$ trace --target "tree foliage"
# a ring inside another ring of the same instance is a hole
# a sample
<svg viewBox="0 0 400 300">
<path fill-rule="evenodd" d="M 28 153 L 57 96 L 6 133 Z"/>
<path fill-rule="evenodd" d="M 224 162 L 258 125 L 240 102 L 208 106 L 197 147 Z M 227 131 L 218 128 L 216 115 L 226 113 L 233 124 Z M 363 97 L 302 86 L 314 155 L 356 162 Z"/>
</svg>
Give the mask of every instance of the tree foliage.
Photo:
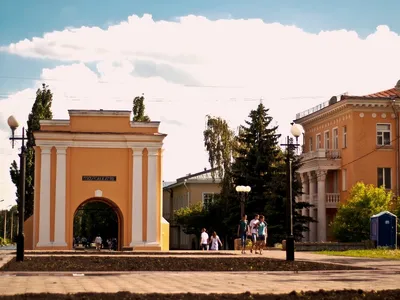
<svg viewBox="0 0 400 300">
<path fill-rule="evenodd" d="M 104 240 L 108 238 L 118 238 L 118 217 L 114 209 L 107 204 L 102 202 L 97 201 L 95 202 L 90 202 L 86 204 L 81 208 L 77 211 L 74 217 L 74 222 L 73 226 L 74 230 L 74 237 L 84 237 L 91 241 L 99 234 Z"/>
<path fill-rule="evenodd" d="M 133 103 L 133 121 L 138 122 L 150 122 L 150 118 L 145 114 L 144 94 L 140 95 L 142 96 L 138 96 L 134 98 Z"/>
<path fill-rule="evenodd" d="M 52 119 L 52 113 L 51 109 L 53 97 L 53 94 L 46 84 L 42 84 L 42 89 L 38 89 L 36 93 L 36 98 L 31 111 L 28 117 L 26 133 L 27 142 L 26 143 L 26 171 L 25 176 L 26 180 L 25 185 L 25 220 L 33 214 L 34 191 L 35 177 L 34 179 L 35 167 L 35 153 L 34 149 L 35 145 L 34 132 L 40 130 L 40 120 L 47 120 Z M 17 191 L 16 190 L 17 204 L 20 197 L 20 176 L 21 176 L 17 162 L 14 160 L 10 167 L 10 175 L 13 183 L 16 185 Z"/>
<path fill-rule="evenodd" d="M 300 202 L 295 202 L 296 196 L 301 195 L 301 183 L 296 174 L 301 165 L 300 158 L 296 154 L 292 148 L 283 152 L 280 147 L 279 142 L 280 135 L 277 132 L 279 126 L 271 126 L 273 119 L 268 113 L 269 111 L 261 102 L 256 109 L 251 111 L 245 126 L 241 126 L 240 132 L 237 138 L 237 145 L 239 145 L 238 154 L 233 165 L 234 180 L 236 185 L 249 185 L 252 189 L 249 195 L 246 207 L 246 211 L 248 215 L 252 216 L 256 214 L 265 214 L 268 225 L 269 233 L 268 243 L 272 244 L 280 242 L 284 239 L 289 228 L 290 223 L 288 223 L 290 210 L 287 209 L 287 201 L 289 201 L 289 192 L 287 188 L 289 184 L 288 169 L 288 158 L 291 158 L 292 164 L 292 175 L 294 235 L 296 240 L 302 239 L 302 232 L 308 230 L 307 223 L 314 220 L 305 216 L 301 216 L 297 211 L 310 206 L 308 203 Z"/>
<path fill-rule="evenodd" d="M 279 147 L 278 140 L 280 136 L 277 132 L 277 126 L 271 126 L 272 119 L 264 105 L 260 103 L 256 109 L 250 112 L 249 119 L 244 126 L 240 126 L 237 135 L 229 127 L 226 121 L 218 117 L 207 116 L 207 124 L 204 133 L 204 144 L 209 156 L 210 165 L 217 170 L 216 172 L 221 179 L 221 191 L 218 201 L 215 201 L 212 208 L 206 211 L 199 206 L 180 210 L 178 214 L 177 223 L 183 226 L 189 232 L 198 234 L 201 228 L 206 227 L 219 228 L 222 234 L 229 235 L 232 239 L 235 234 L 240 217 L 240 202 L 234 186 L 247 185 L 252 188 L 247 198 L 245 210 L 250 218 L 255 214 L 265 214 L 269 228 L 269 243 L 281 242 L 285 236 L 287 227 L 285 223 L 287 219 L 286 205 L 288 197 L 288 172 L 286 155 Z M 311 221 L 315 221 L 308 217 L 304 217 L 297 213 L 298 210 L 311 205 L 301 202 L 296 203 L 293 199 L 294 231 L 295 237 L 298 241 L 302 237 L 301 233 L 308 230 L 306 224 Z M 289 153 L 293 160 L 292 166 L 293 178 L 293 198 L 301 193 L 301 183 L 295 175 L 300 166 L 300 158 L 293 153 Z"/>
<path fill-rule="evenodd" d="M 331 225 L 335 238 L 341 242 L 360 242 L 364 240 L 369 240 L 370 236 L 370 217 L 380 212 L 390 210 L 393 195 L 391 191 L 387 192 L 383 187 L 376 187 L 372 184 L 367 185 L 361 182 L 357 182 L 352 188 L 347 201 L 339 206 L 336 216 Z"/>
</svg>

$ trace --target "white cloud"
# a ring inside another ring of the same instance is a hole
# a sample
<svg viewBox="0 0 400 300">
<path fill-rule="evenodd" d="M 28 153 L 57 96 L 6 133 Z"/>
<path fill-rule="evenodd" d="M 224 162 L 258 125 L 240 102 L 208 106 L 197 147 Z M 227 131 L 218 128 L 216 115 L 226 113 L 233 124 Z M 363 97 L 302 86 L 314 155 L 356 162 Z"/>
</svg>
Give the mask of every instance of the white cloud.
<svg viewBox="0 0 400 300">
<path fill-rule="evenodd" d="M 233 128 L 242 123 L 261 96 L 285 136 L 289 131 L 289 124 L 298 112 L 329 99 L 333 95 L 345 92 L 360 94 L 379 91 L 393 86 L 398 80 L 400 37 L 386 26 L 380 26 L 365 39 L 360 39 L 356 32 L 341 30 L 311 34 L 293 26 L 285 26 L 277 23 L 266 24 L 259 20 L 209 20 L 205 17 L 189 16 L 178 18 L 174 21 L 154 21 L 150 15 L 132 16 L 125 22 L 110 26 L 106 29 L 95 27 L 67 28 L 0 47 L 0 50 L 24 57 L 59 60 L 59 66 L 52 69 L 43 69 L 41 79 L 36 82 L 37 88 L 44 80 L 54 93 L 53 113 L 55 118 L 66 118 L 68 109 L 74 108 L 89 109 L 131 109 L 133 97 L 145 92 L 148 113 L 152 119 L 161 119 L 162 131 L 167 133 L 164 174 L 166 181 L 204 168 L 208 163 L 203 147 L 202 134 L 206 114 L 219 115 L 229 120 Z M 8 173 L 8 165 L 13 158 L 17 158 L 17 150 L 11 151 L 6 130 L 6 117 L 12 113 L 25 122 L 34 100 L 35 90 L 27 89 L 0 101 L 0 189 L 4 198 L 11 199 L 14 192 Z M 96 68 L 96 73 L 88 67 L 88 63 Z"/>
</svg>

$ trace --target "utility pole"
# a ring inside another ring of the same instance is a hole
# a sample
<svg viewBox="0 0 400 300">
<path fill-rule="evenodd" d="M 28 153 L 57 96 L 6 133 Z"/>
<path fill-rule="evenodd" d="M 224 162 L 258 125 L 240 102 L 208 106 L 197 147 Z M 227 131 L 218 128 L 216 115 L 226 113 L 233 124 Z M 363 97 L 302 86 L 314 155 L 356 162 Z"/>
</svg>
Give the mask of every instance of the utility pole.
<svg viewBox="0 0 400 300">
<path fill-rule="evenodd" d="M 6 224 L 7 226 L 6 222 L 7 214 L 7 210 L 4 210 L 4 241 L 6 241 L 6 232 L 7 228 Z"/>
</svg>

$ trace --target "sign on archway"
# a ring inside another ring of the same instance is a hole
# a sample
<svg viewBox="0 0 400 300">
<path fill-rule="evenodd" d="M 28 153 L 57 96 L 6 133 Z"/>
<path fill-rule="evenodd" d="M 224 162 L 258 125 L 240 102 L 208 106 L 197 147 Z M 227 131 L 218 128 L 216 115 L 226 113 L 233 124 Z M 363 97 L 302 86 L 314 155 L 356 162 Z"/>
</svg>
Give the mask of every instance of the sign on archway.
<svg viewBox="0 0 400 300">
<path fill-rule="evenodd" d="M 34 216 L 26 221 L 26 249 L 72 249 L 74 244 L 73 233 L 73 223 L 75 211 L 88 199 L 97 198 L 110 199 L 117 207 L 123 219 L 120 237 L 121 248 L 125 250 L 169 250 L 169 241 L 162 236 L 168 236 L 169 225 L 162 217 L 161 205 L 162 201 L 162 144 L 166 135 L 158 132 L 160 122 L 130 122 L 130 111 L 80 110 L 69 110 L 69 120 L 42 120 L 40 130 L 34 133 L 36 142 L 35 157 L 35 199 Z"/>
</svg>

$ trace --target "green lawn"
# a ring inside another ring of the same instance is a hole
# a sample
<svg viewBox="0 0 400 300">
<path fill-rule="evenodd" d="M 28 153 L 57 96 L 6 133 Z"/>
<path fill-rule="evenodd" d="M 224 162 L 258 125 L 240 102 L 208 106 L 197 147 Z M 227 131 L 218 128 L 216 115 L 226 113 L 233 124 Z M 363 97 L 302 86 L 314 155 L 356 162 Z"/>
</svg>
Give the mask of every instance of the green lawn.
<svg viewBox="0 0 400 300">
<path fill-rule="evenodd" d="M 393 259 L 400 260 L 400 250 L 382 249 L 369 249 L 367 250 L 358 250 L 336 251 L 321 251 L 315 252 L 316 254 L 320 254 L 336 256 L 344 256 L 359 257 L 376 258 Z"/>
</svg>

